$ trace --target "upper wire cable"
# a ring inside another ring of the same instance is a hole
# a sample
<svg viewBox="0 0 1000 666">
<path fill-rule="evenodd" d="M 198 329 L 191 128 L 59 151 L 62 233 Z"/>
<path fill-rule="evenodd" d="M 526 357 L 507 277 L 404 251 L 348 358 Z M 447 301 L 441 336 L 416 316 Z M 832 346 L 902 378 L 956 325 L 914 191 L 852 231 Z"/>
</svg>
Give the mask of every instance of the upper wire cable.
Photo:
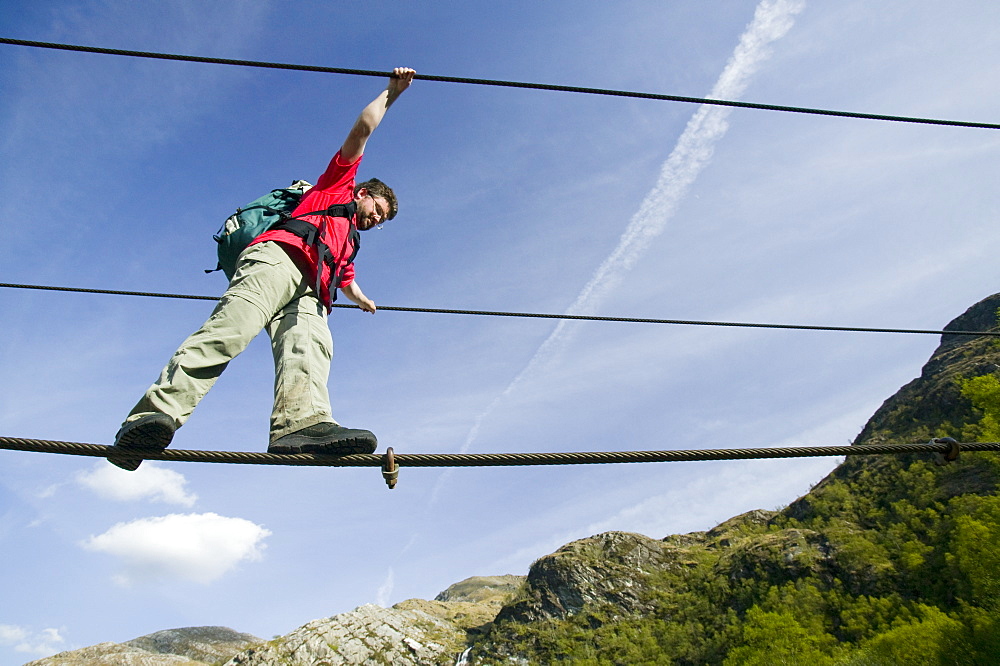
<svg viewBox="0 0 1000 666">
<path fill-rule="evenodd" d="M 983 331 L 885 328 L 762 323 L 707 321 L 634 317 L 627 317 L 498 311 L 394 306 L 378 306 L 379 310 L 403 312 L 488 316 L 564 320 L 593 321 L 701 326 L 848 332 L 919 334 L 1000 337 L 1000 331 Z M 179 299 L 217 301 L 220 297 L 210 296 L 130 291 L 6 283 L 0 283 L 0 288 L 13 288 L 63 292 L 137 296 Z M 353 309 L 355 305 L 335 303 L 331 307 Z"/>
<path fill-rule="evenodd" d="M 672 95 L 642 92 L 537 83 L 417 74 L 414 79 L 442 82 L 543 90 L 635 98 L 786 112 L 828 116 L 910 123 L 990 129 L 1000 129 L 1000 124 L 844 111 Z M 25 40 L 0 37 L 0 44 L 143 58 L 274 69 L 380 77 L 391 76 L 392 72 L 244 60 L 161 53 Z"/>
</svg>

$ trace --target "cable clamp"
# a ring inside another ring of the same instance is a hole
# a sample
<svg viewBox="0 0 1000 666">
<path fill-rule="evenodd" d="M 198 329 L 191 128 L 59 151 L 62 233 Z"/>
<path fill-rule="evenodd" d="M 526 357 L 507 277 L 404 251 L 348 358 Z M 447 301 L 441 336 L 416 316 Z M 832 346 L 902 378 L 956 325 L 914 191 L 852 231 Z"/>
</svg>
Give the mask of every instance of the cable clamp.
<svg viewBox="0 0 1000 666">
<path fill-rule="evenodd" d="M 383 456 L 382 461 L 382 474 L 390 490 L 395 487 L 398 477 L 399 469 L 395 461 L 393 449 L 389 447 Z"/>
<path fill-rule="evenodd" d="M 931 440 L 931 444 L 948 444 L 950 448 L 945 452 L 937 452 L 935 460 L 935 464 L 939 466 L 945 466 L 956 460 L 959 456 L 960 450 L 960 445 L 958 441 L 949 437 L 937 438 Z"/>
</svg>

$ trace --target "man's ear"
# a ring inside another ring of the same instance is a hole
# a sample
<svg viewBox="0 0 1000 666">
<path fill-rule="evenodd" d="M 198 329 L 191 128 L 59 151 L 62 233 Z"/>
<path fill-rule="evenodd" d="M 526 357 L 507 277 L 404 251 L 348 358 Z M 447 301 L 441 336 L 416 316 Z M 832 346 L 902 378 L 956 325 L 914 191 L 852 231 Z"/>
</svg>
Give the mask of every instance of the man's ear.
<svg viewBox="0 0 1000 666">
<path fill-rule="evenodd" d="M 354 200 L 359 201 L 368 195 L 368 191 L 366 187 L 362 187 L 354 194 Z"/>
</svg>

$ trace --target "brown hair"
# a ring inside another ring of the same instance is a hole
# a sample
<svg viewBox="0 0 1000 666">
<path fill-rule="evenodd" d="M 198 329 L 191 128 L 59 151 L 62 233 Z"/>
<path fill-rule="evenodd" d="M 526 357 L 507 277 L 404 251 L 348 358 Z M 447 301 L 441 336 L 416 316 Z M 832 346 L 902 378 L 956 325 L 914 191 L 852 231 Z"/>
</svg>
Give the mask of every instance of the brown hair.
<svg viewBox="0 0 1000 666">
<path fill-rule="evenodd" d="M 355 195 L 363 188 L 367 190 L 371 196 L 382 198 L 388 202 L 389 206 L 389 211 L 387 211 L 386 219 L 390 220 L 395 217 L 398 211 L 398 202 L 393 190 L 384 183 L 376 178 L 371 179 L 355 186 L 354 191 Z"/>
</svg>

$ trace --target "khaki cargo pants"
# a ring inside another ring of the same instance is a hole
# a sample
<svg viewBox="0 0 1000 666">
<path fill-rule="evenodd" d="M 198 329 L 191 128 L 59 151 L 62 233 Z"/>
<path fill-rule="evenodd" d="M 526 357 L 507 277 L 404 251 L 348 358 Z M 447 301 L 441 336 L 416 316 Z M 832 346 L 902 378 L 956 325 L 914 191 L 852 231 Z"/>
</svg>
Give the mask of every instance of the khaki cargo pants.
<svg viewBox="0 0 1000 666">
<path fill-rule="evenodd" d="M 172 416 L 177 427 L 183 425 L 232 359 L 242 352 L 259 332 L 266 329 L 271 341 L 275 367 L 274 403 L 270 424 L 270 441 L 320 422 L 333 422 L 327 385 L 334 344 L 326 320 L 326 309 L 318 300 L 313 289 L 298 267 L 276 242 L 263 242 L 247 248 L 241 255 L 232 281 L 209 318 L 200 329 L 187 338 L 171 358 L 159 377 L 129 414 L 126 423 L 155 411 Z"/>
</svg>

